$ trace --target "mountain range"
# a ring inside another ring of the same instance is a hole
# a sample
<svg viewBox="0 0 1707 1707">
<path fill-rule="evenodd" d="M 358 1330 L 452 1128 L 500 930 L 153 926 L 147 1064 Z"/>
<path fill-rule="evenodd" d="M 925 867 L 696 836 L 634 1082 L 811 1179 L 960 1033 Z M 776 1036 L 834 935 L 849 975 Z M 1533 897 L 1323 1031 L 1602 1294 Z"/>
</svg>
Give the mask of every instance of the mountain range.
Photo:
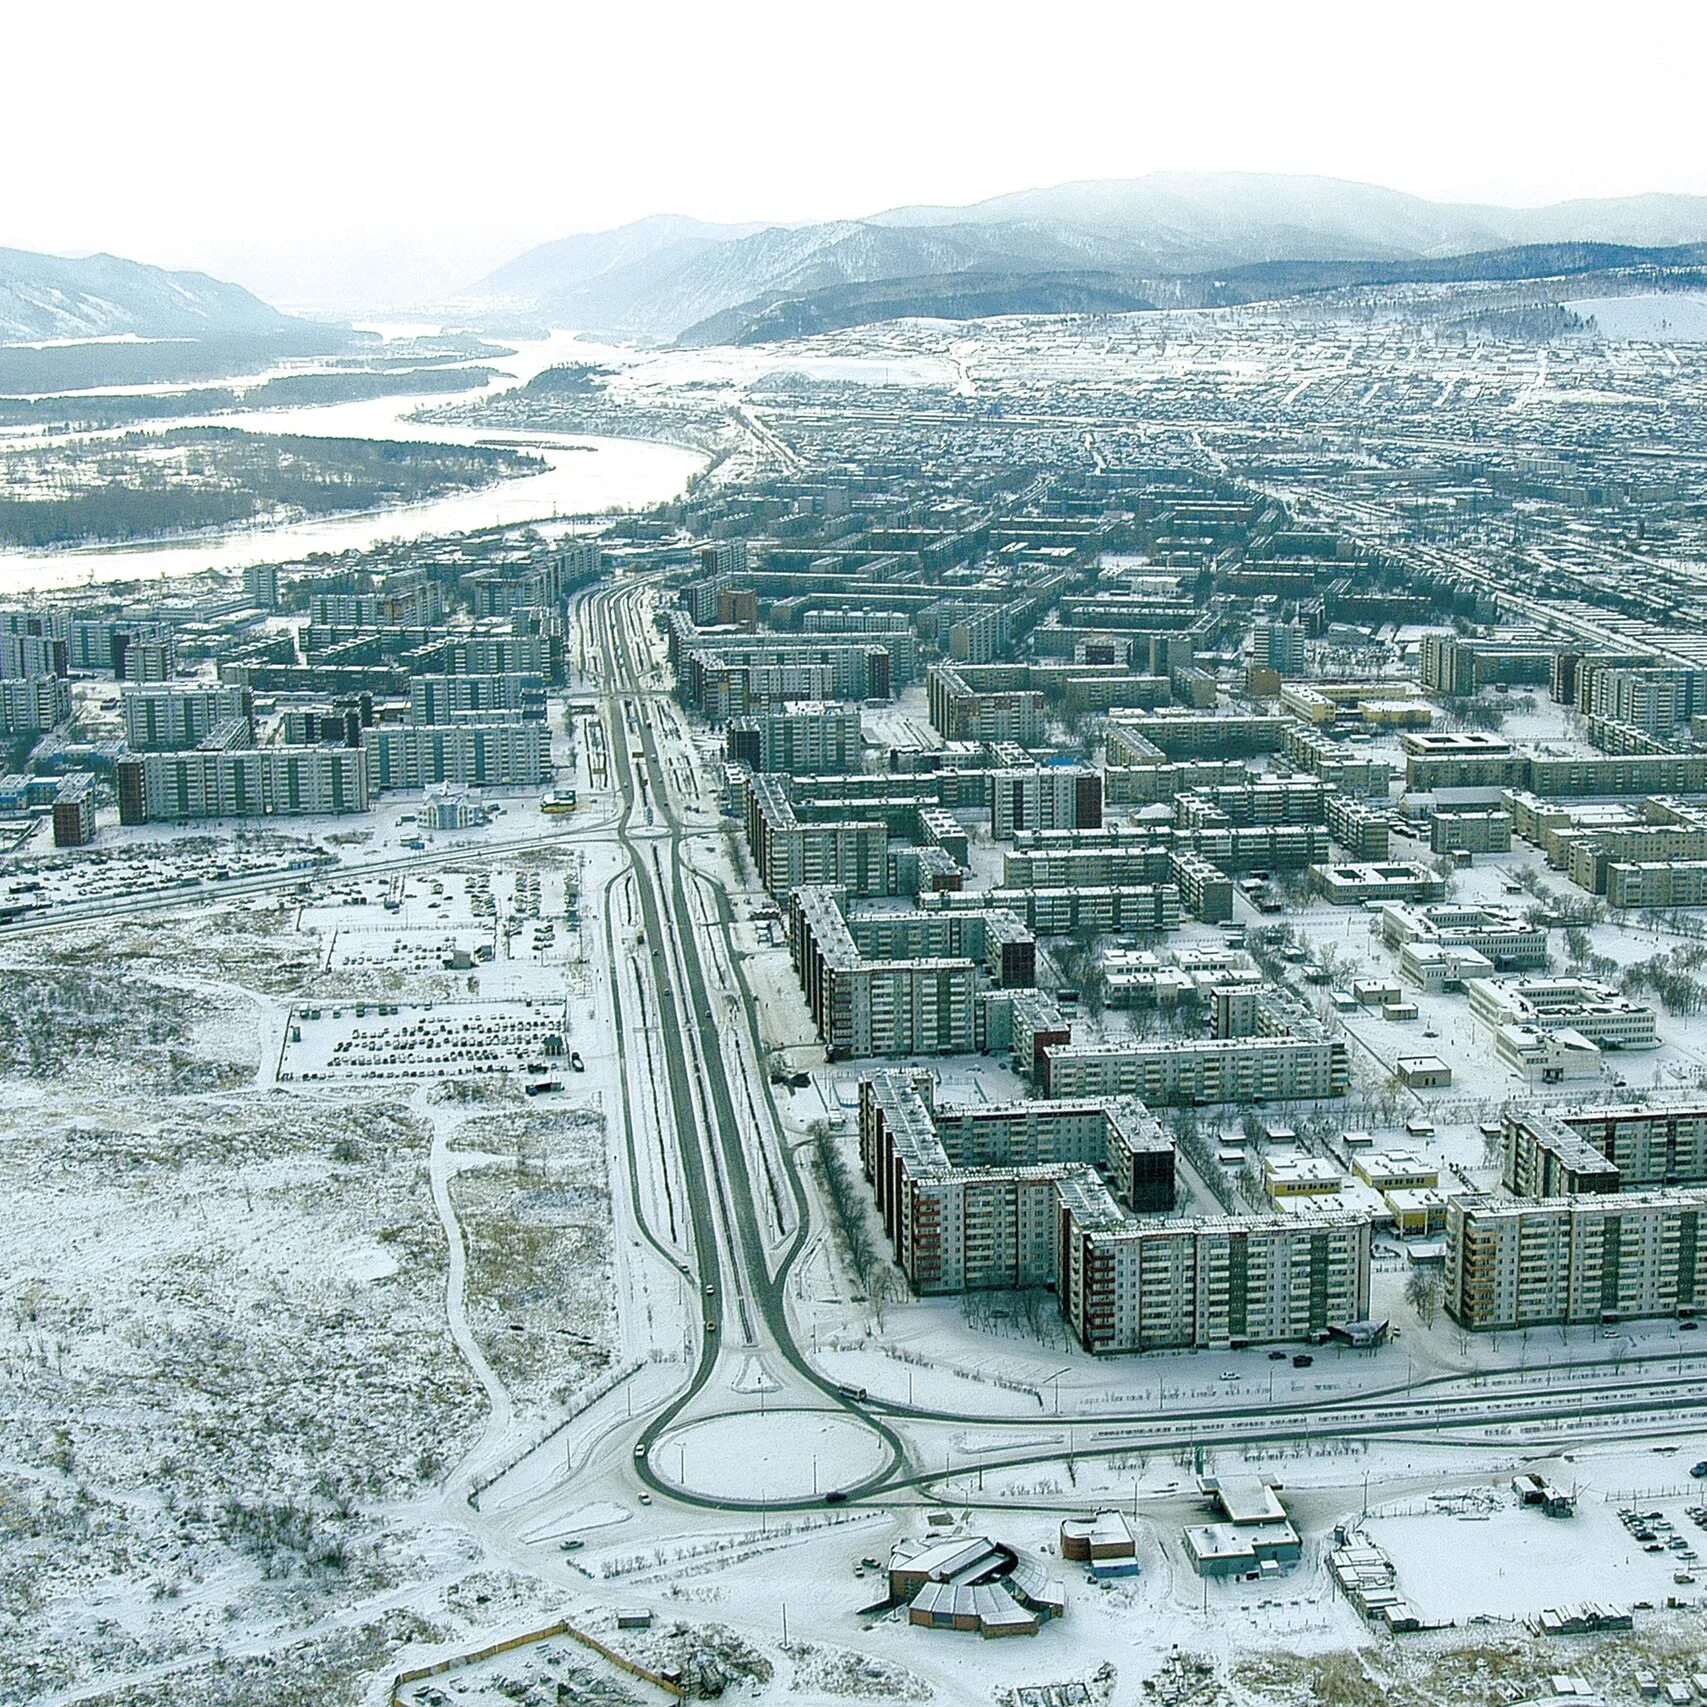
<svg viewBox="0 0 1707 1707">
<path fill-rule="evenodd" d="M 672 215 L 550 243 L 521 255 L 476 284 L 466 297 L 471 306 L 526 310 L 558 325 L 628 336 L 695 341 L 770 334 L 756 328 L 829 323 L 852 310 L 878 319 L 890 312 L 927 313 L 966 297 L 1039 302 L 1128 299 L 1136 307 L 1155 295 L 1155 280 L 1197 279 L 1270 263 L 1407 263 L 1525 248 L 1594 244 L 1657 250 L 1707 241 L 1707 197 L 1656 194 L 1519 208 L 1443 203 L 1379 187 L 1326 178 L 1255 174 L 1166 174 L 1133 179 L 1088 181 L 1005 195 L 964 207 L 903 206 L 862 219 L 799 225 L 713 225 Z"/>
<path fill-rule="evenodd" d="M 303 324 L 280 313 L 243 288 L 196 272 L 174 272 L 105 254 L 67 259 L 0 247 L 0 344 L 131 336 L 148 339 L 202 339 L 212 336 L 281 332 Z"/>
</svg>

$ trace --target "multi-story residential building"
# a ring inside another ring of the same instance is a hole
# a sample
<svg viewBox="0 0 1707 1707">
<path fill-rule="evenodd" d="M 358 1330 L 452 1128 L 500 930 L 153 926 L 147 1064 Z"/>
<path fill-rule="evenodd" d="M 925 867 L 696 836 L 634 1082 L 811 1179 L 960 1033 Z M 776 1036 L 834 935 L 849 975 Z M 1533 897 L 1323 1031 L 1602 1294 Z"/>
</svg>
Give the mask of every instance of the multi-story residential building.
<svg viewBox="0 0 1707 1707">
<path fill-rule="evenodd" d="M 1174 822 L 1183 828 L 1215 828 L 1269 825 L 1323 825 L 1329 796 L 1320 779 L 1312 777 L 1264 778 L 1238 784 L 1196 788 L 1181 792 L 1174 800 Z"/>
<path fill-rule="evenodd" d="M 441 783 L 498 787 L 535 787 L 549 780 L 552 773 L 549 729 L 541 722 L 479 722 L 430 725 L 377 726 L 364 731 L 361 751 L 366 759 L 371 787 L 376 792 L 391 789 L 421 789 Z"/>
<path fill-rule="evenodd" d="M 935 1293 L 1050 1284 L 1058 1272 L 1060 1213 L 1056 1183 L 1064 1178 L 1098 1179 L 1094 1169 L 1103 1166 L 1130 1208 L 1144 1213 L 1171 1209 L 1174 1201 L 1173 1144 L 1141 1105 L 1131 1101 L 1069 1103 L 1037 1102 L 957 1108 L 935 1106 L 930 1075 L 900 1070 L 873 1076 L 860 1085 L 860 1154 L 899 1265 L 917 1292 Z"/>
<path fill-rule="evenodd" d="M 771 706 L 754 714 L 732 718 L 726 728 L 727 757 L 731 762 L 748 764 L 753 770 L 803 776 L 818 776 L 859 770 L 863 747 L 859 709 L 853 705 L 813 701 Z"/>
<path fill-rule="evenodd" d="M 1574 1323 L 1597 1324 L 1695 1312 L 1707 1294 L 1707 1239 L 1700 1237 L 1707 1205 L 1707 1189 L 1694 1187 L 1664 1191 L 1583 1194 L 1537 1199 L 1508 1200 L 1480 1194 L 1452 1198 L 1448 1201 L 1445 1306 L 1451 1318 L 1470 1330 L 1513 1330 Z"/>
<path fill-rule="evenodd" d="M 1524 778 L 1514 785 L 1542 798 L 1577 797 L 1585 798 L 1707 792 L 1707 752 L 1585 756 L 1530 755 L 1524 762 Z"/>
<path fill-rule="evenodd" d="M 954 664 L 934 664 L 927 673 L 929 717 L 932 728 L 949 741 L 1012 742 L 1028 747 L 1037 745 L 1043 738 L 1043 692 L 1027 689 L 974 690 Z"/>
<path fill-rule="evenodd" d="M 1625 1191 L 1677 1185 L 1707 1185 L 1707 1104 L 1692 1103 L 1547 1109 L 1507 1109 L 1503 1120 L 1505 1189 L 1521 1196 L 1542 1197 L 1597 1191 Z"/>
<path fill-rule="evenodd" d="M 543 721 L 547 714 L 547 690 L 543 675 L 514 672 L 499 674 L 421 674 L 410 677 L 410 722 L 423 726 L 475 720 L 504 721 Z"/>
<path fill-rule="evenodd" d="M 1221 867 L 1194 850 L 1182 849 L 1169 855 L 1170 874 L 1185 910 L 1204 922 L 1213 923 L 1227 921 L 1233 917 L 1234 882 Z"/>
<path fill-rule="evenodd" d="M 786 903 L 791 949 L 816 1026 L 831 1057 L 897 1056 L 964 1052 L 983 1047 L 980 990 L 989 982 L 1011 990 L 1034 984 L 1036 941 L 1020 920 L 1006 911 L 938 912 L 916 910 L 845 913 L 845 896 L 836 889 L 807 885 L 794 890 Z"/>
<path fill-rule="evenodd" d="M 1326 823 L 1330 836 L 1353 862 L 1380 862 L 1390 858 L 1392 819 L 1386 804 L 1336 792 L 1328 796 L 1325 808 Z"/>
<path fill-rule="evenodd" d="M 1369 1314 L 1370 1222 L 1356 1212 L 1313 1207 L 1273 1216 L 1223 1217 L 1151 1223 L 1121 1219 L 1104 1192 L 1062 1185 L 1064 1227 L 1058 1293 L 1064 1314 L 1084 1347 L 1097 1354 L 1322 1340 L 1334 1329 L 1364 1322 Z"/>
<path fill-rule="evenodd" d="M 1344 795 L 1385 799 L 1390 791 L 1394 767 L 1387 761 L 1373 757 L 1326 736 L 1314 729 L 1288 719 L 1282 733 L 1281 752 L 1292 765 L 1315 776 Z"/>
<path fill-rule="evenodd" d="M 65 778 L 60 785 L 52 807 L 52 821 L 54 845 L 59 848 L 84 846 L 93 841 L 96 833 L 96 818 L 93 777 L 85 773 Z"/>
<path fill-rule="evenodd" d="M 0 736 L 41 733 L 68 721 L 72 713 L 72 696 L 69 681 L 59 676 L 36 676 L 0 679 Z"/>
<path fill-rule="evenodd" d="M 0 626 L 0 679 L 28 677 L 65 676 L 69 670 L 68 646 L 65 638 L 37 629 L 20 628 L 15 630 Z M 9 618 L 20 620 L 18 613 L 0 613 L 0 625 Z"/>
<path fill-rule="evenodd" d="M 136 755 L 120 759 L 115 769 L 121 824 L 279 815 L 345 814 L 367 811 L 370 803 L 368 771 L 360 752 L 349 748 L 276 746 L 215 748 Z"/>
<path fill-rule="evenodd" d="M 184 750 L 199 746 L 218 727 L 234 719 L 245 719 L 253 733 L 253 702 L 246 688 L 185 682 L 127 686 L 120 695 L 126 745 L 134 752 Z"/>
<path fill-rule="evenodd" d="M 1533 630 L 1520 629 L 1486 637 L 1466 637 L 1453 634 L 1430 634 L 1422 637 L 1420 652 L 1421 677 L 1425 687 L 1452 696 L 1469 695 L 1486 685 L 1501 683 L 1509 685 L 1548 683 L 1552 672 L 1558 644 Z"/>
<path fill-rule="evenodd" d="M 1110 715 L 1108 730 L 1110 764 L 1135 763 L 1125 744 L 1137 737 L 1172 760 L 1200 757 L 1239 757 L 1279 750 L 1287 728 L 1296 726 L 1290 716 L 1240 712 L 1219 712 L 1208 716 L 1187 708 L 1166 708 L 1145 712 L 1115 712 Z"/>
<path fill-rule="evenodd" d="M 1136 1096 L 1152 1106 L 1311 1100 L 1343 1095 L 1350 1079 L 1347 1046 L 1299 1018 L 1296 1031 L 1257 1035 L 1176 1040 L 1051 1044 L 1041 1051 L 1040 1083 L 1048 1096 Z"/>
<path fill-rule="evenodd" d="M 874 897 L 888 893 L 888 832 L 882 819 L 862 820 L 840 816 L 822 821 L 802 821 L 796 813 L 783 780 L 766 772 L 749 777 L 745 790 L 744 830 L 761 882 L 770 894 L 780 899 L 802 885 L 833 885 L 857 897 Z"/>
<path fill-rule="evenodd" d="M 964 911 L 995 907 L 1011 912 L 1038 935 L 1060 936 L 1087 929 L 1098 932 L 1121 931 L 1170 931 L 1180 923 L 1180 894 L 1173 885 L 1164 883 L 961 891 L 952 890 L 921 898 L 921 906 L 940 911 Z"/>
<path fill-rule="evenodd" d="M 1303 674 L 1307 665 L 1306 634 L 1301 623 L 1259 618 L 1253 625 L 1251 661 L 1254 667 L 1271 669 L 1281 676 L 1295 676 Z"/>
<path fill-rule="evenodd" d="M 1707 859 L 1683 859 L 1669 861 L 1607 862 L 1604 869 L 1606 900 L 1615 909 L 1694 907 L 1707 904 Z"/>
<path fill-rule="evenodd" d="M 991 834 L 999 840 L 1011 839 L 1017 831 L 1096 828 L 1102 824 L 1102 776 L 1090 767 L 1075 764 L 1037 766 L 996 770 L 991 777 Z"/>
</svg>

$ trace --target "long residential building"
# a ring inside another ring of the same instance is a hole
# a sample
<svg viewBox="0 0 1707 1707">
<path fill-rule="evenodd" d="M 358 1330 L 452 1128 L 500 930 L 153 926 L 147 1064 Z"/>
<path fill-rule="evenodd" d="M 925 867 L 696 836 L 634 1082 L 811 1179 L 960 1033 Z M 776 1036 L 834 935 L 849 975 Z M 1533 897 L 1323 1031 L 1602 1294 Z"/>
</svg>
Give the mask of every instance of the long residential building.
<svg viewBox="0 0 1707 1707">
<path fill-rule="evenodd" d="M 1521 1196 L 1543 1197 L 1594 1191 L 1625 1191 L 1677 1185 L 1707 1185 L 1707 1103 L 1693 1103 L 1588 1107 L 1560 1109 L 1508 1109 L 1503 1117 L 1505 1189 Z"/>
<path fill-rule="evenodd" d="M 1448 1203 L 1445 1306 L 1452 1319 L 1470 1330 L 1515 1330 L 1574 1323 L 1596 1324 L 1694 1313 L 1707 1293 L 1707 1240 L 1702 1237 L 1707 1190 L 1700 1187 L 1631 1193 L 1587 1193 L 1541 1199 L 1504 1199 L 1481 1194 L 1451 1198 Z"/>
<path fill-rule="evenodd" d="M 782 779 L 769 774 L 747 777 L 743 816 L 746 838 L 762 884 L 773 897 L 780 899 L 803 885 L 833 885 L 857 897 L 874 897 L 888 893 L 887 830 L 883 820 L 843 817 L 809 822 L 799 819 Z"/>
<path fill-rule="evenodd" d="M 984 1047 L 979 992 L 990 984 L 1009 989 L 1023 989 L 1035 983 L 1035 939 L 1019 919 L 1004 911 L 938 913 L 913 910 L 847 914 L 842 890 L 808 884 L 794 890 L 787 901 L 790 945 L 807 1002 L 827 1051 L 833 1058 L 961 1053 Z"/>
<path fill-rule="evenodd" d="M 132 755 L 119 760 L 114 770 L 122 824 L 286 815 L 332 815 L 367 811 L 370 804 L 369 777 L 360 751 L 347 748 L 271 746 Z"/>
<path fill-rule="evenodd" d="M 1350 1067 L 1346 1044 L 1300 1016 L 1294 1029 L 1269 1034 L 1194 1039 L 1050 1044 L 1041 1050 L 1039 1079 L 1046 1096 L 1136 1096 L 1151 1106 L 1300 1101 L 1342 1096 L 1350 1083 Z"/>
<path fill-rule="evenodd" d="M 200 746 L 215 730 L 236 717 L 249 721 L 252 730 L 253 712 L 252 697 L 247 689 L 231 686 L 182 682 L 128 686 L 121 691 L 121 706 L 126 744 L 133 752 L 184 750 Z"/>
<path fill-rule="evenodd" d="M 1064 1184 L 1061 1271 L 1057 1284 L 1062 1310 L 1085 1349 L 1102 1354 L 1311 1341 L 1368 1319 L 1371 1227 L 1366 1216 L 1317 1208 L 1278 1216 L 1220 1217 L 1153 1223 L 1119 1218 L 1103 1190 L 1074 1191 Z"/>
<path fill-rule="evenodd" d="M 551 778 L 550 732 L 543 722 L 478 722 L 450 724 L 381 726 L 363 731 L 362 748 L 374 792 L 390 789 L 418 790 L 441 783 L 499 787 L 537 786 Z"/>
<path fill-rule="evenodd" d="M 503 721 L 543 721 L 547 714 L 547 693 L 544 675 L 520 672 L 499 673 L 419 674 L 410 679 L 410 722 L 421 726 L 476 720 Z"/>
<path fill-rule="evenodd" d="M 1174 1146 L 1148 1112 L 1136 1101 L 1042 1102 L 938 1108 L 930 1074 L 896 1069 L 862 1081 L 859 1114 L 861 1157 L 897 1261 L 914 1289 L 923 1294 L 1050 1284 L 1059 1270 L 1060 1180 L 1099 1181 L 1095 1168 L 1104 1168 L 1129 1207 L 1138 1212 L 1167 1211 L 1174 1203 Z"/>
</svg>

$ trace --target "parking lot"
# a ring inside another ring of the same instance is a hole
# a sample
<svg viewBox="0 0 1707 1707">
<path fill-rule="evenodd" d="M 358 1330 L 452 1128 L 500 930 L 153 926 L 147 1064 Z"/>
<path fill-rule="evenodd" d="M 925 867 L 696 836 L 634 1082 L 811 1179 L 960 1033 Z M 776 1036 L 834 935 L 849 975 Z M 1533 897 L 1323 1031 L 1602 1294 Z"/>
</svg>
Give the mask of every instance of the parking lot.
<svg viewBox="0 0 1707 1707">
<path fill-rule="evenodd" d="M 413 1079 L 512 1074 L 559 1076 L 571 1067 L 566 1006 L 562 1000 L 524 999 L 502 1001 L 408 1002 L 347 1002 L 302 1005 L 291 1010 L 280 1066 L 280 1080 Z"/>
</svg>

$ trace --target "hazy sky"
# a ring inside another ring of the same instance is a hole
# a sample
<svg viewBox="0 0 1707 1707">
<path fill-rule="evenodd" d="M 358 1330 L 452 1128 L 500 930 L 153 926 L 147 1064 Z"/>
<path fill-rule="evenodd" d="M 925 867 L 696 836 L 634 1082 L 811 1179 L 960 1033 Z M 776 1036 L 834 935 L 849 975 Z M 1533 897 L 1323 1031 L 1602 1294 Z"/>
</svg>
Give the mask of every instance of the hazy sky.
<svg viewBox="0 0 1707 1707">
<path fill-rule="evenodd" d="M 666 210 L 719 219 L 795 220 L 860 214 L 911 201 L 956 202 L 1075 178 L 1133 176 L 1160 169 L 1294 171 L 1357 178 L 1440 198 L 1522 203 L 1660 189 L 1707 193 L 1707 138 L 1699 86 L 1707 54 L 1707 7 L 1678 0 L 1591 7 L 1526 0 L 1212 3 L 860 3 L 532 4 L 322 3 L 25 5 L 0 0 L 0 244 L 74 254 L 96 249 L 219 272 L 286 304 L 423 296 L 458 286 L 533 243 Z"/>
</svg>

